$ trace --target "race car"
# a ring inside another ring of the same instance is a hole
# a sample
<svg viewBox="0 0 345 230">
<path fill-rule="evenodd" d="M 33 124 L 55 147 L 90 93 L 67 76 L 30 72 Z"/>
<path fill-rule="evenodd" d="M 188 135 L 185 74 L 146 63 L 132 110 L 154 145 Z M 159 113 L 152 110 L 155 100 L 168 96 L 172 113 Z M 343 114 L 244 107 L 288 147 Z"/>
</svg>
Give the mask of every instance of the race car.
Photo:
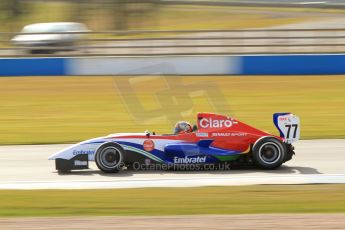
<svg viewBox="0 0 345 230">
<path fill-rule="evenodd" d="M 89 169 L 89 161 L 94 161 L 99 169 L 106 173 L 118 172 L 125 168 L 131 168 L 134 164 L 151 165 L 165 165 L 169 166 L 190 165 L 220 165 L 226 163 L 232 165 L 251 165 L 266 169 L 276 169 L 285 162 L 291 160 L 295 153 L 292 144 L 300 138 L 300 118 L 292 113 L 273 113 L 273 121 L 279 132 L 279 136 L 273 135 L 250 126 L 232 117 L 211 113 L 197 113 L 197 123 L 193 129 L 188 122 L 180 122 L 176 124 L 174 134 L 157 134 L 148 132 L 140 133 L 125 133 L 113 134 L 84 141 L 62 150 L 51 156 L 48 160 L 55 160 L 56 171 L 65 171 L 85 169 Z"/>
</svg>

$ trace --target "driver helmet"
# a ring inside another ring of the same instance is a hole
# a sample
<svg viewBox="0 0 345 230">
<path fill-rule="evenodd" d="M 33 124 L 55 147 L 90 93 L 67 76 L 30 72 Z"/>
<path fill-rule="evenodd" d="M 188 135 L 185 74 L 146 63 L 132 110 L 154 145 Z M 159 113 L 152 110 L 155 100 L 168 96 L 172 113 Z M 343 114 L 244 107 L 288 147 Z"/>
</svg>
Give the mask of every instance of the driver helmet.
<svg viewBox="0 0 345 230">
<path fill-rule="evenodd" d="M 176 134 L 191 133 L 193 131 L 192 127 L 190 123 L 185 121 L 181 121 L 177 122 L 174 128 L 174 134 Z"/>
</svg>

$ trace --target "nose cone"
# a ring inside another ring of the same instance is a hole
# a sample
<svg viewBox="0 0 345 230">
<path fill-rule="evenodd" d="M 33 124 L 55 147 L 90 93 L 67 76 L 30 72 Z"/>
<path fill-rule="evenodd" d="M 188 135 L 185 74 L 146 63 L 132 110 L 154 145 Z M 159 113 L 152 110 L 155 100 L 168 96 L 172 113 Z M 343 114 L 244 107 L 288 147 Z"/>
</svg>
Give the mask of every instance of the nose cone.
<svg viewBox="0 0 345 230">
<path fill-rule="evenodd" d="M 70 146 L 61 150 L 56 153 L 52 154 L 48 159 L 49 160 L 54 160 L 58 158 L 67 159 L 69 159 L 69 157 L 72 153 L 73 155 L 73 149 L 78 145 L 74 145 Z"/>
<path fill-rule="evenodd" d="M 83 154 L 87 154 L 89 156 L 89 160 L 92 160 L 94 155 L 96 151 L 100 145 L 107 141 L 108 140 L 103 138 L 105 137 L 98 137 L 100 138 L 96 138 L 84 141 L 67 147 L 52 155 L 47 159 L 50 160 L 54 160 L 58 158 L 60 159 L 64 159 L 68 160 L 76 156 L 77 155 Z"/>
</svg>

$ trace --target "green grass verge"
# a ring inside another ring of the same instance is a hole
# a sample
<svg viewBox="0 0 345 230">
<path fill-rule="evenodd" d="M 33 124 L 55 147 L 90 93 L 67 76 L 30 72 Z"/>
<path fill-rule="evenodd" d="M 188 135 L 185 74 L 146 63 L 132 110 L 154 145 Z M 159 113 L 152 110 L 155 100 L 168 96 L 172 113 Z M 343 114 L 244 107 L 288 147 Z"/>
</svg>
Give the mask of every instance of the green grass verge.
<svg viewBox="0 0 345 230">
<path fill-rule="evenodd" d="M 339 18 L 339 14 L 345 13 L 342 9 L 337 10 L 317 9 L 279 8 L 246 7 L 194 6 L 167 6 L 163 5 L 153 12 L 144 14 L 138 13 L 129 17 L 127 22 L 128 30 L 193 30 L 202 29 L 206 30 L 223 29 L 267 28 L 267 27 L 291 24 L 309 21 L 316 21 L 335 18 Z M 11 31 L 18 32 L 26 25 L 33 23 L 64 21 L 77 21 L 85 23 L 93 31 L 114 30 L 116 22 L 114 9 L 100 5 L 99 7 L 81 7 L 69 2 L 41 1 L 39 2 L 26 2 L 26 6 L 24 14 L 15 18 L 11 17 L 4 11 L 0 11 L 0 21 L 3 22 L 0 31 L 5 32 Z M 128 38 L 151 37 L 174 36 L 174 34 L 161 33 L 149 34 L 142 34 L 120 35 L 116 36 L 108 34 L 89 35 L 89 38 Z M 0 47 L 10 47 L 9 41 L 11 37 L 4 37 L 2 42 L 0 42 Z M 85 16 L 76 17 L 76 12 L 79 12 L 82 8 Z M 139 10 L 141 6 L 136 6 Z"/>
<path fill-rule="evenodd" d="M 16 78 L 6 77 L 0 78 L 0 144 L 29 144 L 52 143 L 69 143 L 117 132 L 142 132 L 147 129 L 161 133 L 170 133 L 175 122 L 179 120 L 186 120 L 196 123 L 196 113 L 201 111 L 216 112 L 232 115 L 245 122 L 277 135 L 277 131 L 272 122 L 272 113 L 290 111 L 301 116 L 301 135 L 303 139 L 320 138 L 345 138 L 345 124 L 343 120 L 345 116 L 345 76 L 272 76 L 268 77 L 258 76 L 254 77 L 240 76 L 184 76 L 157 76 L 119 77 L 32 77 Z"/>
<path fill-rule="evenodd" d="M 276 8 L 265 10 L 253 7 L 240 7 L 192 6 L 177 6 L 173 7 L 162 7 L 162 9 L 155 18 L 156 21 L 151 23 L 152 24 L 145 27 L 148 29 L 155 29 L 174 30 L 183 29 L 187 30 L 200 29 L 232 29 L 255 28 L 275 26 L 315 20 L 320 18 L 316 15 L 309 15 L 304 13 L 292 12 L 284 8 L 280 9 Z M 281 15 L 282 11 L 288 14 L 286 15 Z M 332 17 L 331 13 L 329 16 Z"/>
<path fill-rule="evenodd" d="M 66 216 L 103 215 L 179 215 L 202 214 L 244 214 L 267 213 L 328 213 L 345 212 L 345 185 L 297 185 L 275 186 L 259 186 L 210 187 L 196 188 L 163 188 L 141 189 L 95 190 L 56 190 L 0 191 L 0 216 Z"/>
<path fill-rule="evenodd" d="M 329 10 L 321 9 L 317 10 L 290 8 L 271 8 L 249 7 L 231 7 L 209 6 L 180 6 L 161 6 L 154 12 L 143 14 L 138 13 L 131 16 L 127 22 L 129 29 L 137 30 L 144 29 L 163 29 L 174 30 L 185 29 L 189 30 L 194 29 L 230 29 L 251 28 L 264 27 L 288 24 L 312 20 L 324 19 L 326 14 L 329 18 L 335 17 L 339 17 L 335 14 L 343 13 L 343 10 Z M 62 21 L 70 21 L 77 20 L 75 15 L 77 11 L 82 10 L 76 5 L 69 2 L 44 2 L 42 1 L 38 3 L 32 2 L 26 3 L 26 7 L 25 14 L 16 18 L 8 18 L 5 11 L 0 17 L 4 25 L 0 29 L 2 31 L 18 31 L 25 25 L 32 23 Z M 114 9 L 110 7 L 100 5 L 99 7 L 84 9 L 84 15 L 81 19 L 93 30 L 109 30 L 114 29 L 114 24 L 116 21 Z"/>
</svg>

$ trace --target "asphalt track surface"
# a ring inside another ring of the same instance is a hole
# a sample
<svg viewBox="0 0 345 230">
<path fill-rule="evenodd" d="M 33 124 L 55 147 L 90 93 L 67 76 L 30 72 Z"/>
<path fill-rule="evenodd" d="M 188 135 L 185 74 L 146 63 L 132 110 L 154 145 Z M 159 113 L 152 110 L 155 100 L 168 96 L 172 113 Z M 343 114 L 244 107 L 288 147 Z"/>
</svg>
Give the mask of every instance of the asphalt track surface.
<svg viewBox="0 0 345 230">
<path fill-rule="evenodd" d="M 305 140 L 295 144 L 296 150 L 296 154 L 292 160 L 286 163 L 280 168 L 276 170 L 239 169 L 204 171 L 147 171 L 125 170 L 119 173 L 111 174 L 105 174 L 99 171 L 93 162 L 90 165 L 90 170 L 73 171 L 70 173 L 59 174 L 55 169 L 54 161 L 48 161 L 47 158 L 52 154 L 69 145 L 0 146 L 0 189 L 83 189 L 116 188 L 161 187 L 185 187 L 208 186 L 244 185 L 265 184 L 304 184 L 327 183 L 345 183 L 345 140 Z"/>
<path fill-rule="evenodd" d="M 24 230 L 50 229 L 78 229 L 82 230 L 89 229 L 97 229 L 108 230 L 119 229 L 124 230 L 128 229 L 155 230 L 159 230 L 163 229 L 167 230 L 186 229 L 212 229 L 227 230 L 231 229 L 238 230 L 253 230 L 251 229 L 261 230 L 274 229 L 305 230 L 343 229 L 345 222 L 345 214 L 253 214 L 246 215 L 191 215 L 185 216 L 181 215 L 177 216 L 135 216 L 79 217 L 31 217 L 21 218 L 0 218 L 0 228 L 10 230 Z"/>
</svg>

